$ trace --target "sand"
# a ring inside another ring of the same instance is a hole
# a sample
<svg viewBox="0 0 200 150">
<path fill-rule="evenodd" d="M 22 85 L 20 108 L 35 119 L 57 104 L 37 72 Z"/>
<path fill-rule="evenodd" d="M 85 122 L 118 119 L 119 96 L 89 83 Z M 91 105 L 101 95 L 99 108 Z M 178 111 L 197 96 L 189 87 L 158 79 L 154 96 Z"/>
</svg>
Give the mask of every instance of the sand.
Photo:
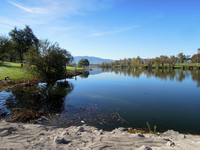
<svg viewBox="0 0 200 150">
<path fill-rule="evenodd" d="M 170 149 L 187 150 L 195 150 L 200 149 L 200 135 L 184 135 L 179 133 L 175 131 L 170 130 L 164 133 L 155 135 L 156 134 L 140 134 L 142 133 L 132 134 L 128 133 L 125 128 L 118 128 L 110 132 L 99 130 L 94 127 L 89 126 L 85 125 L 79 126 L 73 126 L 66 128 L 58 128 L 50 126 L 46 126 L 34 124 L 10 123 L 4 121 L 0 121 L 0 150 L 5 149 L 52 149 L 52 150 L 56 149 L 63 150 L 67 149 L 72 150 L 88 150 L 92 149 L 97 150 L 110 149 L 114 150 L 118 149 L 127 150 L 155 150 L 166 150 Z"/>
</svg>

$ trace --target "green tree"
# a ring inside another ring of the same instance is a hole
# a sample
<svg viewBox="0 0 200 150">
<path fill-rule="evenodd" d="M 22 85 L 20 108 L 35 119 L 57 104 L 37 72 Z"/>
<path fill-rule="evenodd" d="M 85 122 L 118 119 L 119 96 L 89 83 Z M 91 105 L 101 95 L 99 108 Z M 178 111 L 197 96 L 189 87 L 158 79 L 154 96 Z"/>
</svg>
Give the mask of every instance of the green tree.
<svg viewBox="0 0 200 150">
<path fill-rule="evenodd" d="M 137 68 L 140 67 L 141 63 L 142 65 L 142 62 L 139 56 L 136 58 L 132 58 L 131 65 L 133 68 Z"/>
<path fill-rule="evenodd" d="M 11 50 L 12 48 L 12 44 L 10 40 L 9 41 L 8 37 L 4 36 L 0 36 L 0 61 L 2 61 L 3 62 L 6 57 L 7 56 L 8 56 L 10 48 Z"/>
<path fill-rule="evenodd" d="M 27 65 L 27 70 L 33 74 L 37 75 L 39 77 L 44 81 L 48 83 L 52 83 L 60 79 L 65 78 L 66 72 L 66 64 L 70 63 L 73 59 L 73 58 L 69 52 L 59 47 L 58 43 L 52 44 L 46 40 L 46 41 L 40 43 L 40 51 L 37 50 L 33 47 L 26 53 L 25 58 Z"/>
<path fill-rule="evenodd" d="M 151 69 L 154 63 L 153 59 L 148 59 L 147 58 L 146 63 L 149 69 Z"/>
<path fill-rule="evenodd" d="M 192 60 L 193 63 L 200 63 L 200 53 L 193 55 L 191 60 Z"/>
<path fill-rule="evenodd" d="M 31 47 L 35 46 L 35 47 L 37 50 L 39 41 L 35 35 L 34 36 L 32 29 L 28 26 L 24 26 L 26 27 L 22 30 L 23 29 L 17 29 L 16 27 L 12 30 L 11 30 L 9 34 L 14 44 L 15 50 L 18 52 L 20 61 L 22 63 L 24 59 L 24 55 L 29 49 Z"/>
<path fill-rule="evenodd" d="M 172 67 L 170 68 L 174 68 L 175 64 L 176 64 L 176 60 L 175 56 L 170 56 L 169 61 L 169 68 Z"/>
<path fill-rule="evenodd" d="M 89 62 L 88 59 L 81 59 L 80 61 L 79 59 L 78 66 L 81 67 L 85 67 L 89 66 Z"/>
<path fill-rule="evenodd" d="M 157 57 L 155 59 L 154 57 L 154 62 L 156 65 L 159 70 L 159 67 L 161 63 L 160 64 L 160 59 L 161 58 Z"/>
<path fill-rule="evenodd" d="M 167 56 L 161 55 L 160 58 L 160 63 L 161 63 L 163 68 L 164 68 L 164 64 L 167 63 L 168 63 L 169 58 Z"/>
<path fill-rule="evenodd" d="M 186 56 L 182 53 L 179 53 L 178 56 L 178 60 L 181 64 L 182 63 L 186 60 Z"/>
</svg>

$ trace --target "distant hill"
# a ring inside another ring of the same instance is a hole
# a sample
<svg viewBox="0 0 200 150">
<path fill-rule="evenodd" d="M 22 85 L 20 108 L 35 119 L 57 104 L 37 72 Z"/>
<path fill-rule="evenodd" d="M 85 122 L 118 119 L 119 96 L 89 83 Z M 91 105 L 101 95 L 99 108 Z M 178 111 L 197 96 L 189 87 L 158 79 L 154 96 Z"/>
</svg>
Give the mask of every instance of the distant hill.
<svg viewBox="0 0 200 150">
<path fill-rule="evenodd" d="M 110 59 L 105 59 L 97 57 L 87 56 L 75 56 L 74 58 L 74 62 L 77 64 L 80 59 L 88 59 L 91 65 L 92 64 L 101 64 L 103 62 L 110 62 L 115 61 Z"/>
</svg>

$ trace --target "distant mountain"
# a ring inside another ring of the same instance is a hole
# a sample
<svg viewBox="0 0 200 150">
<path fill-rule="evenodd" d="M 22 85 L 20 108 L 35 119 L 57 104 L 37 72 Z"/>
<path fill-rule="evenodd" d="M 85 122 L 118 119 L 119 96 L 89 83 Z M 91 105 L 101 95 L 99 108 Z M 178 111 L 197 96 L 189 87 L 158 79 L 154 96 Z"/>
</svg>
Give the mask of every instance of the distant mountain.
<svg viewBox="0 0 200 150">
<path fill-rule="evenodd" d="M 75 56 L 74 58 L 74 62 L 77 64 L 80 59 L 89 59 L 87 60 L 91 63 L 89 64 L 101 64 L 103 62 L 111 62 L 115 60 L 109 59 L 105 59 L 97 57 L 87 56 Z"/>
</svg>

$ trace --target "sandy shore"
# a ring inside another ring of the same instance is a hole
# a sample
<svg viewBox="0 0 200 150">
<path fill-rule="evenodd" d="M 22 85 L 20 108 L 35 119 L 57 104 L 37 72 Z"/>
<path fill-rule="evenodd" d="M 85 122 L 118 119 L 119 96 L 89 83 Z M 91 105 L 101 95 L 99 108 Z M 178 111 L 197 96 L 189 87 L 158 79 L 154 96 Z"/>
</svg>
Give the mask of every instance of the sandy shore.
<svg viewBox="0 0 200 150">
<path fill-rule="evenodd" d="M 184 135 L 174 131 L 170 130 L 164 133 L 158 135 L 148 134 L 144 134 L 144 135 L 140 133 L 136 134 L 131 134 L 127 132 L 124 128 L 120 128 L 116 129 L 111 132 L 102 131 L 90 126 L 85 125 L 81 126 L 72 126 L 68 128 L 57 128 L 49 126 L 38 125 L 32 124 L 10 123 L 1 120 L 0 125 L 0 150 L 5 149 L 55 149 L 84 150 L 95 149 L 93 150 L 112 149 L 118 149 L 129 150 L 133 149 L 144 150 L 165 150 L 172 149 L 189 150 L 193 150 L 200 149 L 200 135 Z"/>
</svg>

